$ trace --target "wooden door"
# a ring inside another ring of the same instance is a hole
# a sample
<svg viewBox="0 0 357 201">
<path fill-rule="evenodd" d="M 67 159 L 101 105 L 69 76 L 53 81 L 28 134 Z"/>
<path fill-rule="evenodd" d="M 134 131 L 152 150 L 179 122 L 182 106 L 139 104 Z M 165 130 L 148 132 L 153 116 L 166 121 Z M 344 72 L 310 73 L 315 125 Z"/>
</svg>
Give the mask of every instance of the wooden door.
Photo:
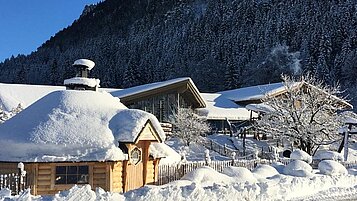
<svg viewBox="0 0 357 201">
<path fill-rule="evenodd" d="M 139 188 L 143 186 L 144 186 L 143 166 L 143 162 L 141 160 L 141 162 L 135 165 L 133 164 L 127 163 L 126 174 L 125 181 L 126 179 L 125 186 L 125 192 L 131 190 Z"/>
</svg>

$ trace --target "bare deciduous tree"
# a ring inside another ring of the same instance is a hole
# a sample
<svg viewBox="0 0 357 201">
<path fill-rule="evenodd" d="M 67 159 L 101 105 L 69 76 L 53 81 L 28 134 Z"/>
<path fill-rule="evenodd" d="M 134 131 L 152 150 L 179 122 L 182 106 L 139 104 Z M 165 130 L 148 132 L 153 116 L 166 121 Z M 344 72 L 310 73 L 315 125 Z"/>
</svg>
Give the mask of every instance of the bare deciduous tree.
<svg viewBox="0 0 357 201">
<path fill-rule="evenodd" d="M 206 119 L 194 113 L 195 112 L 191 109 L 185 108 L 180 108 L 175 116 L 174 121 L 174 125 L 173 136 L 180 138 L 188 147 L 191 142 L 197 142 L 202 135 L 209 131 L 209 126 L 207 122 L 206 123 Z"/>
<path fill-rule="evenodd" d="M 341 93 L 339 86 L 329 86 L 309 75 L 294 79 L 288 76 L 283 75 L 282 78 L 286 92 L 278 96 L 272 96 L 266 95 L 264 103 L 271 107 L 271 111 L 263 115 L 261 119 L 257 120 L 255 125 L 257 129 L 278 138 L 287 138 L 294 142 L 301 149 L 312 155 L 320 145 L 331 143 L 341 138 L 338 134 L 338 128 L 343 124 L 341 116 L 338 112 L 351 106 L 343 99 L 338 97 Z"/>
</svg>

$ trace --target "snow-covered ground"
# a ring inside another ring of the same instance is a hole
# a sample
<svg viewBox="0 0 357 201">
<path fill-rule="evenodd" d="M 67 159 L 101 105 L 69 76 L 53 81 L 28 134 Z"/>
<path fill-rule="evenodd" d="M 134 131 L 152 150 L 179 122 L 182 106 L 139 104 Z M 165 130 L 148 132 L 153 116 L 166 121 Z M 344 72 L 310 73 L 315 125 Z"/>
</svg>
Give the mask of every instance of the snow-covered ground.
<svg viewBox="0 0 357 201">
<path fill-rule="evenodd" d="M 10 196 L 10 192 L 5 189 L 0 191 L 0 200 L 54 200 L 58 201 L 67 200 L 127 200 L 131 201 L 144 200 L 162 201 L 173 200 L 276 200 L 357 200 L 357 169 L 350 169 L 348 174 L 343 173 L 333 174 L 332 176 L 324 174 L 318 170 L 314 170 L 308 176 L 298 177 L 278 173 L 272 166 L 264 165 L 256 168 L 252 172 L 244 168 L 227 168 L 221 173 L 217 172 L 209 167 L 202 167 L 186 175 L 180 180 L 176 181 L 160 186 L 146 186 L 123 194 L 106 192 L 99 188 L 94 191 L 91 190 L 89 185 L 81 186 L 76 186 L 67 191 L 60 192 L 53 196 L 32 196 L 27 190 L 16 196 Z M 334 165 L 330 166 L 321 165 L 326 167 L 334 168 Z M 306 171 L 310 171 L 302 166 L 299 166 Z M 292 171 L 287 165 L 284 169 L 289 169 Z"/>
<path fill-rule="evenodd" d="M 204 161 L 205 159 L 205 151 L 208 149 L 204 147 L 204 146 L 194 142 L 191 142 L 189 146 L 186 146 L 180 139 L 176 138 L 171 138 L 167 140 L 166 139 L 165 144 L 166 144 L 173 149 L 182 156 L 183 155 L 185 155 L 187 161 Z M 211 160 L 230 160 L 230 158 L 221 155 L 216 152 L 210 150 L 209 154 L 211 158 Z"/>
</svg>

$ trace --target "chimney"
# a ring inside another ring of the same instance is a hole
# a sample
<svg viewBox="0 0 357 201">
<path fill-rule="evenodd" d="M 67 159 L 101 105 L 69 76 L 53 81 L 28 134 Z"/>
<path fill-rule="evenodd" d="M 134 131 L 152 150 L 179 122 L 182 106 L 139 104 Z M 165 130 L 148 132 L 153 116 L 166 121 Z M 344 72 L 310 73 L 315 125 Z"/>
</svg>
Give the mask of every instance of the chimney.
<svg viewBox="0 0 357 201">
<path fill-rule="evenodd" d="M 95 65 L 96 64 L 92 61 L 87 59 L 79 59 L 74 62 L 73 66 L 77 68 L 77 72 L 76 77 L 79 77 L 88 78 L 89 72 Z"/>
<path fill-rule="evenodd" d="M 77 59 L 73 64 L 73 66 L 77 68 L 77 72 L 76 77 L 64 80 L 64 86 L 65 84 L 67 90 L 88 90 L 97 91 L 100 81 L 99 79 L 92 78 L 88 78 L 89 72 L 95 65 L 96 64 L 92 61 L 87 59 Z"/>
</svg>

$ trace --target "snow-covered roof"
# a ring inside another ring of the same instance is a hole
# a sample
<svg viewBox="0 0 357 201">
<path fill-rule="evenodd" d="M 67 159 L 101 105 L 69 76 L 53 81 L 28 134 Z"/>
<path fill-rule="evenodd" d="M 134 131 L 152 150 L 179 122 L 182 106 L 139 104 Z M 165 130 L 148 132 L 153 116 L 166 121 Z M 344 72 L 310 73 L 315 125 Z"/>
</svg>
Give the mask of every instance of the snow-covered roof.
<svg viewBox="0 0 357 201">
<path fill-rule="evenodd" d="M 115 97 L 106 92 L 67 90 L 53 92 L 42 98 L 0 126 L 0 147 L 2 147 L 0 154 L 0 161 L 21 161 L 25 162 L 44 161 L 94 161 L 123 160 L 127 157 L 117 146 L 119 139 L 132 139 L 135 133 L 122 132 L 117 126 L 123 125 L 115 121 L 121 119 L 132 118 L 125 126 L 129 128 L 134 132 L 141 130 L 143 126 L 142 122 L 152 121 L 152 125 L 158 125 L 158 120 L 152 117 L 147 113 L 128 109 Z M 163 133 L 162 128 L 156 127 L 159 133 Z M 135 115 L 135 119 L 131 117 Z"/>
<path fill-rule="evenodd" d="M 260 104 L 249 104 L 245 106 L 246 109 L 251 110 L 256 112 L 269 113 L 275 110 L 273 109 L 275 108 L 270 107 L 270 106 L 263 103 L 258 103 Z"/>
<path fill-rule="evenodd" d="M 20 103 L 24 109 L 46 95 L 54 91 L 61 90 L 65 90 L 65 86 L 53 86 L 37 85 L 15 84 L 8 84 L 0 83 L 0 107 L 1 107 L 6 111 L 11 111 L 11 109 L 16 108 Z"/>
<path fill-rule="evenodd" d="M 247 101 L 255 100 L 259 100 L 265 97 L 265 95 L 273 94 L 282 92 L 286 89 L 283 83 L 279 82 L 280 83 L 276 83 L 261 85 L 254 86 L 241 88 L 230 90 L 218 92 L 217 93 L 221 94 L 225 97 L 236 102 Z"/>
<path fill-rule="evenodd" d="M 181 84 L 186 85 L 188 89 L 192 92 L 192 96 L 197 102 L 197 106 L 202 107 L 206 106 L 204 101 L 200 95 L 198 88 L 195 85 L 191 78 L 187 77 L 182 77 L 184 78 L 178 78 L 165 81 L 141 85 L 129 88 L 116 90 L 110 90 L 110 92 L 113 96 L 118 97 L 124 102 L 127 100 L 130 100 L 142 97 L 145 97 L 149 95 L 155 95 L 156 93 L 160 93 L 164 92 L 161 90 L 172 90 L 175 86 L 180 88 Z"/>
<path fill-rule="evenodd" d="M 64 85 L 78 85 L 78 84 L 87 86 L 92 87 L 99 87 L 100 81 L 99 79 L 92 78 L 78 77 L 74 77 L 69 79 L 64 80 Z"/>
<path fill-rule="evenodd" d="M 90 70 L 95 66 L 95 63 L 93 61 L 86 59 L 80 59 L 76 60 L 73 64 L 74 65 L 80 65 L 87 66 L 87 69 Z"/>
<path fill-rule="evenodd" d="M 165 134 L 159 122 L 156 117 L 152 114 L 141 110 L 135 109 L 131 109 L 129 110 L 120 110 L 117 114 L 113 116 L 109 123 L 109 127 L 112 131 L 117 141 L 124 142 L 135 142 L 137 139 L 140 132 L 143 128 L 149 119 L 152 124 L 161 140 L 164 141 L 165 139 Z"/>
<path fill-rule="evenodd" d="M 165 81 L 152 83 L 148 84 L 141 85 L 129 88 L 112 91 L 111 93 L 113 96 L 121 98 L 126 97 L 140 93 L 145 92 L 169 85 L 185 81 L 189 81 L 193 83 L 193 81 L 188 77 L 184 77 L 182 78 L 178 78 Z M 196 88 L 198 91 L 197 87 Z"/>
<path fill-rule="evenodd" d="M 237 104 L 235 102 L 224 97 L 220 94 L 208 93 L 201 93 L 201 95 L 204 99 L 206 103 L 206 108 L 202 108 L 196 109 L 200 115 L 205 116 L 210 120 L 210 119 L 221 120 L 227 119 L 232 120 L 246 120 L 250 119 L 250 111 L 249 111 L 244 107 Z M 254 112 L 253 117 L 255 117 L 258 115 Z"/>
</svg>

